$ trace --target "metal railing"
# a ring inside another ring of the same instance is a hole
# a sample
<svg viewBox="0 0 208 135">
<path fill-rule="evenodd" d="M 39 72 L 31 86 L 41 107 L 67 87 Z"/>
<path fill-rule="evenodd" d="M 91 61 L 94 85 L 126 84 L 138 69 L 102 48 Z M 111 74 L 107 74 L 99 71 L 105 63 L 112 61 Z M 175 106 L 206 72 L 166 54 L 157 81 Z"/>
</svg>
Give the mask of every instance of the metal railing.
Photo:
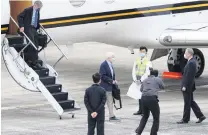
<svg viewBox="0 0 208 135">
<path fill-rule="evenodd" d="M 52 40 L 53 43 L 58 49 L 62 54 L 62 56 L 57 60 L 53 66 L 54 68 L 56 66 L 61 59 L 65 57 L 67 60 L 68 58 L 64 52 L 63 52 L 59 46 L 52 38 L 47 32 L 41 24 L 40 26 L 41 28 L 44 32 L 49 38 L 49 42 L 48 40 L 47 44 L 51 42 Z"/>
<path fill-rule="evenodd" d="M 32 45 L 37 51 L 37 48 L 34 44 L 25 33 L 26 32 L 22 32 L 23 34 L 29 42 L 19 53 L 19 54 L 24 51 L 27 46 Z M 12 16 L 10 15 L 11 20 L 12 20 L 17 27 L 20 28 L 19 26 Z"/>
</svg>

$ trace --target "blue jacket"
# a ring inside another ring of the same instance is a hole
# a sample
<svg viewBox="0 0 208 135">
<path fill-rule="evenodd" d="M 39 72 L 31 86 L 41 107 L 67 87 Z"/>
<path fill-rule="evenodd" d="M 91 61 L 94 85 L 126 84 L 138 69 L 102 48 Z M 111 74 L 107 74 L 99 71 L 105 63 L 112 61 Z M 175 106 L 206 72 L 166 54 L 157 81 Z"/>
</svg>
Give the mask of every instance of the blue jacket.
<svg viewBox="0 0 208 135">
<path fill-rule="evenodd" d="M 99 73 L 101 74 L 101 82 L 100 86 L 104 88 L 106 91 L 110 91 L 110 92 L 112 91 L 113 81 L 114 79 L 115 81 L 115 72 L 113 68 L 113 73 L 114 73 L 112 76 L 110 68 L 107 62 L 108 61 L 105 61 L 101 64 Z"/>
</svg>

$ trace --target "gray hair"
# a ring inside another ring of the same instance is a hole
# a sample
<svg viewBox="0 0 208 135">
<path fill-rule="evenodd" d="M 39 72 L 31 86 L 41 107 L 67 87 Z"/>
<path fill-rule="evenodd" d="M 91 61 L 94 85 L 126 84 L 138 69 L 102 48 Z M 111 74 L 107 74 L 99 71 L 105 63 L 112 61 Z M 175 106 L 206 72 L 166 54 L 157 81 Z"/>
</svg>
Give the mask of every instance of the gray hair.
<svg viewBox="0 0 208 135">
<path fill-rule="evenodd" d="M 194 54 L 194 52 L 192 48 L 187 48 L 186 50 L 189 54 L 193 56 Z"/>
<path fill-rule="evenodd" d="M 44 6 L 43 5 L 43 4 L 40 0 L 36 0 L 34 3 L 34 5 L 36 5 L 40 7 Z"/>
<path fill-rule="evenodd" d="M 112 57 L 116 55 L 112 52 L 108 52 L 107 51 L 106 56 L 107 59 Z"/>
</svg>

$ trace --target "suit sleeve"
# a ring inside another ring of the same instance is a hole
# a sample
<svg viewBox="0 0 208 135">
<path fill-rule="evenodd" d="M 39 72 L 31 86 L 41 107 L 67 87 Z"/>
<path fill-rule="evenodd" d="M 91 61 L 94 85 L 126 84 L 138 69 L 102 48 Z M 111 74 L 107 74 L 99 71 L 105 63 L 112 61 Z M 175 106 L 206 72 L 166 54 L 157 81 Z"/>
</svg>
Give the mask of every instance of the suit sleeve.
<svg viewBox="0 0 208 135">
<path fill-rule="evenodd" d="M 148 77 L 150 74 L 150 68 L 152 68 L 152 63 L 150 62 L 148 62 L 146 68 L 145 73 L 141 78 L 141 82 L 143 82 L 147 77 L 148 79 Z"/>
<path fill-rule="evenodd" d="M 187 72 L 185 74 L 185 80 L 183 86 L 183 87 L 188 88 L 189 85 L 193 83 L 193 81 L 195 78 L 196 68 L 193 63 L 189 63 L 187 70 Z"/>
<path fill-rule="evenodd" d="M 113 79 L 112 79 L 109 77 L 108 77 L 105 69 L 103 65 L 101 65 L 100 69 L 101 79 L 105 82 L 111 84 L 113 84 Z"/>
<path fill-rule="evenodd" d="M 132 75 L 133 81 L 137 81 L 136 72 L 136 63 L 135 61 L 133 67 L 132 71 Z"/>
<path fill-rule="evenodd" d="M 24 21 L 25 15 L 27 10 L 26 9 L 18 15 L 17 20 L 18 18 L 18 23 L 20 28 L 23 27 L 24 27 Z"/>
<path fill-rule="evenodd" d="M 93 111 L 89 103 L 89 99 L 87 90 L 86 90 L 84 98 L 84 102 L 87 109 L 91 114 Z"/>
<path fill-rule="evenodd" d="M 102 99 L 100 106 L 97 108 L 95 112 L 99 112 L 105 105 L 106 101 L 106 94 L 105 90 L 103 90 Z"/>
<path fill-rule="evenodd" d="M 142 83 L 141 86 L 140 91 L 143 92 L 144 87 L 144 83 Z"/>
</svg>

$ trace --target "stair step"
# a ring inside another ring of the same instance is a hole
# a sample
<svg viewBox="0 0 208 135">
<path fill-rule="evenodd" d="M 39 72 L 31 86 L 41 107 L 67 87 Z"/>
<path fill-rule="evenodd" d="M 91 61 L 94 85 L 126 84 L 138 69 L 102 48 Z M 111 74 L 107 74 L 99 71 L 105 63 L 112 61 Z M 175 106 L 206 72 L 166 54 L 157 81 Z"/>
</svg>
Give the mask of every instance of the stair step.
<svg viewBox="0 0 208 135">
<path fill-rule="evenodd" d="M 49 76 L 48 76 L 46 77 L 40 77 L 41 82 L 45 85 L 48 85 L 55 84 L 55 79 L 57 78 Z"/>
<path fill-rule="evenodd" d="M 61 92 L 62 88 L 62 85 L 60 84 L 54 84 L 52 85 L 46 85 L 46 87 L 50 93 L 56 93 Z"/>
<path fill-rule="evenodd" d="M 73 109 L 74 107 L 74 102 L 75 104 L 74 100 L 65 100 L 67 101 L 62 101 L 58 102 L 63 109 L 64 110 Z"/>
<path fill-rule="evenodd" d="M 24 37 L 23 36 L 15 35 L 8 35 L 7 38 L 9 42 L 9 44 L 10 46 L 22 44 L 24 43 Z"/>
<path fill-rule="evenodd" d="M 39 76 L 40 77 L 45 77 L 49 75 L 49 69 L 47 68 L 43 68 L 45 69 L 35 70 L 35 71 Z"/>
<path fill-rule="evenodd" d="M 64 101 L 68 99 L 68 92 L 60 92 L 58 93 L 54 93 L 52 94 L 53 96 L 56 100 L 57 101 Z"/>
</svg>

